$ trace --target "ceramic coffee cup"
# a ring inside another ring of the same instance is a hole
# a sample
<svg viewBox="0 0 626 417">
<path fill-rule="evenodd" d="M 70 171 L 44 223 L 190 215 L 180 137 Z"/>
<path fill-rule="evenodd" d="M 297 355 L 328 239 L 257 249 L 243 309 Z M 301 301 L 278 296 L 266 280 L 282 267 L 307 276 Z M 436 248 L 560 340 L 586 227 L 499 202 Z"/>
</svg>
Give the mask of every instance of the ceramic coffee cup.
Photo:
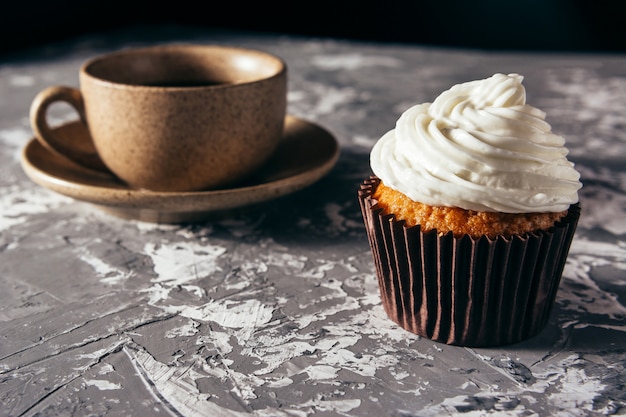
<svg viewBox="0 0 626 417">
<path fill-rule="evenodd" d="M 271 156 L 282 136 L 286 111 L 287 69 L 283 60 L 267 52 L 229 46 L 173 44 L 122 50 L 94 58 L 84 63 L 79 71 L 80 89 L 63 86 L 48 87 L 37 95 L 31 105 L 30 120 L 37 139 L 51 151 L 64 156 L 84 166 L 97 169 L 105 167 L 131 187 L 160 191 L 190 191 L 222 187 L 248 176 Z M 65 101 L 75 108 L 89 132 L 84 149 L 69 145 L 47 122 L 47 111 L 51 103 Z"/>
</svg>

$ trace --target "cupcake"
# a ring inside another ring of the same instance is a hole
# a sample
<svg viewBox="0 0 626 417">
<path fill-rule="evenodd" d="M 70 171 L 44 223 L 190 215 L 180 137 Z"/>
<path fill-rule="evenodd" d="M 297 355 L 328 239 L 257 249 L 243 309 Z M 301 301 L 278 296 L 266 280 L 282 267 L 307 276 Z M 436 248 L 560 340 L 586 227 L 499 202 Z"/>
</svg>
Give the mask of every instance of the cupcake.
<svg viewBox="0 0 626 417">
<path fill-rule="evenodd" d="M 564 139 L 553 132 L 542 111 L 527 104 L 523 77 L 517 74 L 496 74 L 488 78 L 456 85 L 441 94 L 431 103 L 417 104 L 407 109 L 396 122 L 396 126 L 381 137 L 372 149 L 370 157 L 372 175 L 361 183 L 358 195 L 376 270 L 383 305 L 388 316 L 406 330 L 441 343 L 472 347 L 499 346 L 518 342 L 536 335 L 546 326 L 555 298 L 580 213 L 578 191 L 582 187 L 579 174 L 568 159 Z"/>
</svg>

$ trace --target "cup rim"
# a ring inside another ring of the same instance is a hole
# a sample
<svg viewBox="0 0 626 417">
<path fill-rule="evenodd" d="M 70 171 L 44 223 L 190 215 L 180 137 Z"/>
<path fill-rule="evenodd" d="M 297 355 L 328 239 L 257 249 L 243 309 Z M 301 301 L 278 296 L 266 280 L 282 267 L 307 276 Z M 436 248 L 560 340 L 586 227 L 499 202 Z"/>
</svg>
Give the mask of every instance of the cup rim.
<svg viewBox="0 0 626 417">
<path fill-rule="evenodd" d="M 159 91 L 174 91 L 179 90 L 184 91 L 221 89 L 253 84 L 266 81 L 283 76 L 287 71 L 287 65 L 282 57 L 264 50 L 239 46 L 215 44 L 171 43 L 140 47 L 130 47 L 98 55 L 89 59 L 82 64 L 79 71 L 80 75 L 96 83 L 120 88 Z M 209 51 L 218 50 L 244 54 L 252 57 L 256 56 L 274 62 L 276 66 L 275 71 L 249 80 L 209 85 L 187 86 L 167 86 L 138 84 L 113 80 L 93 74 L 93 67 L 99 64 L 114 58 L 140 54 L 152 54 L 158 52 L 174 53 L 178 52 L 189 53 L 202 50 Z"/>
</svg>

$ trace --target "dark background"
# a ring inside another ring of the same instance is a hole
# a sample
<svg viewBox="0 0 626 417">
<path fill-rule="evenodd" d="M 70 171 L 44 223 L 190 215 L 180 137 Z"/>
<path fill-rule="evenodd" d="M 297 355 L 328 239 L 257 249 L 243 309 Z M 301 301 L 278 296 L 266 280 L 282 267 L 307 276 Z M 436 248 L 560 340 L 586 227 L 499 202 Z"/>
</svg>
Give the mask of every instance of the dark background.
<svg viewBox="0 0 626 417">
<path fill-rule="evenodd" d="M 626 52 L 626 26 L 623 0 L 528 0 L 506 1 L 437 0 L 433 1 L 365 0 L 359 2 L 335 0 L 276 2 L 243 0 L 201 1 L 179 0 L 168 1 L 122 0 L 96 1 L 80 0 L 3 0 L 0 10 L 0 55 L 43 43 L 57 42 L 70 37 L 96 32 L 100 33 L 127 25 L 160 24 L 192 25 L 200 28 L 237 29 L 308 36 L 342 38 L 356 40 L 422 44 L 442 46 L 511 50 Z"/>
</svg>

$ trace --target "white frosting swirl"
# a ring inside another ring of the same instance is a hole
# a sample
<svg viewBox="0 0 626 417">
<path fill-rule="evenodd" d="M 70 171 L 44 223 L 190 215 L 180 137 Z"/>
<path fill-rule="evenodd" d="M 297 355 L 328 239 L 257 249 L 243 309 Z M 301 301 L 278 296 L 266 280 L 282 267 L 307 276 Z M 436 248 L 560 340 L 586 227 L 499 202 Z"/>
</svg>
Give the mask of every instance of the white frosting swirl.
<svg viewBox="0 0 626 417">
<path fill-rule="evenodd" d="M 435 206 L 449 206 L 478 211 L 494 211 L 512 213 L 543 212 L 557 212 L 565 210 L 572 204 L 578 202 L 578 190 L 582 187 L 579 174 L 567 159 L 568 150 L 564 147 L 565 139 L 552 133 L 543 111 L 526 104 L 526 93 L 522 83 L 523 77 L 517 74 L 495 74 L 490 78 L 459 84 L 442 93 L 433 103 L 418 104 L 405 111 L 398 120 L 395 128 L 386 133 L 373 147 L 370 158 L 372 171 L 388 186 L 403 193 L 415 201 Z"/>
</svg>

